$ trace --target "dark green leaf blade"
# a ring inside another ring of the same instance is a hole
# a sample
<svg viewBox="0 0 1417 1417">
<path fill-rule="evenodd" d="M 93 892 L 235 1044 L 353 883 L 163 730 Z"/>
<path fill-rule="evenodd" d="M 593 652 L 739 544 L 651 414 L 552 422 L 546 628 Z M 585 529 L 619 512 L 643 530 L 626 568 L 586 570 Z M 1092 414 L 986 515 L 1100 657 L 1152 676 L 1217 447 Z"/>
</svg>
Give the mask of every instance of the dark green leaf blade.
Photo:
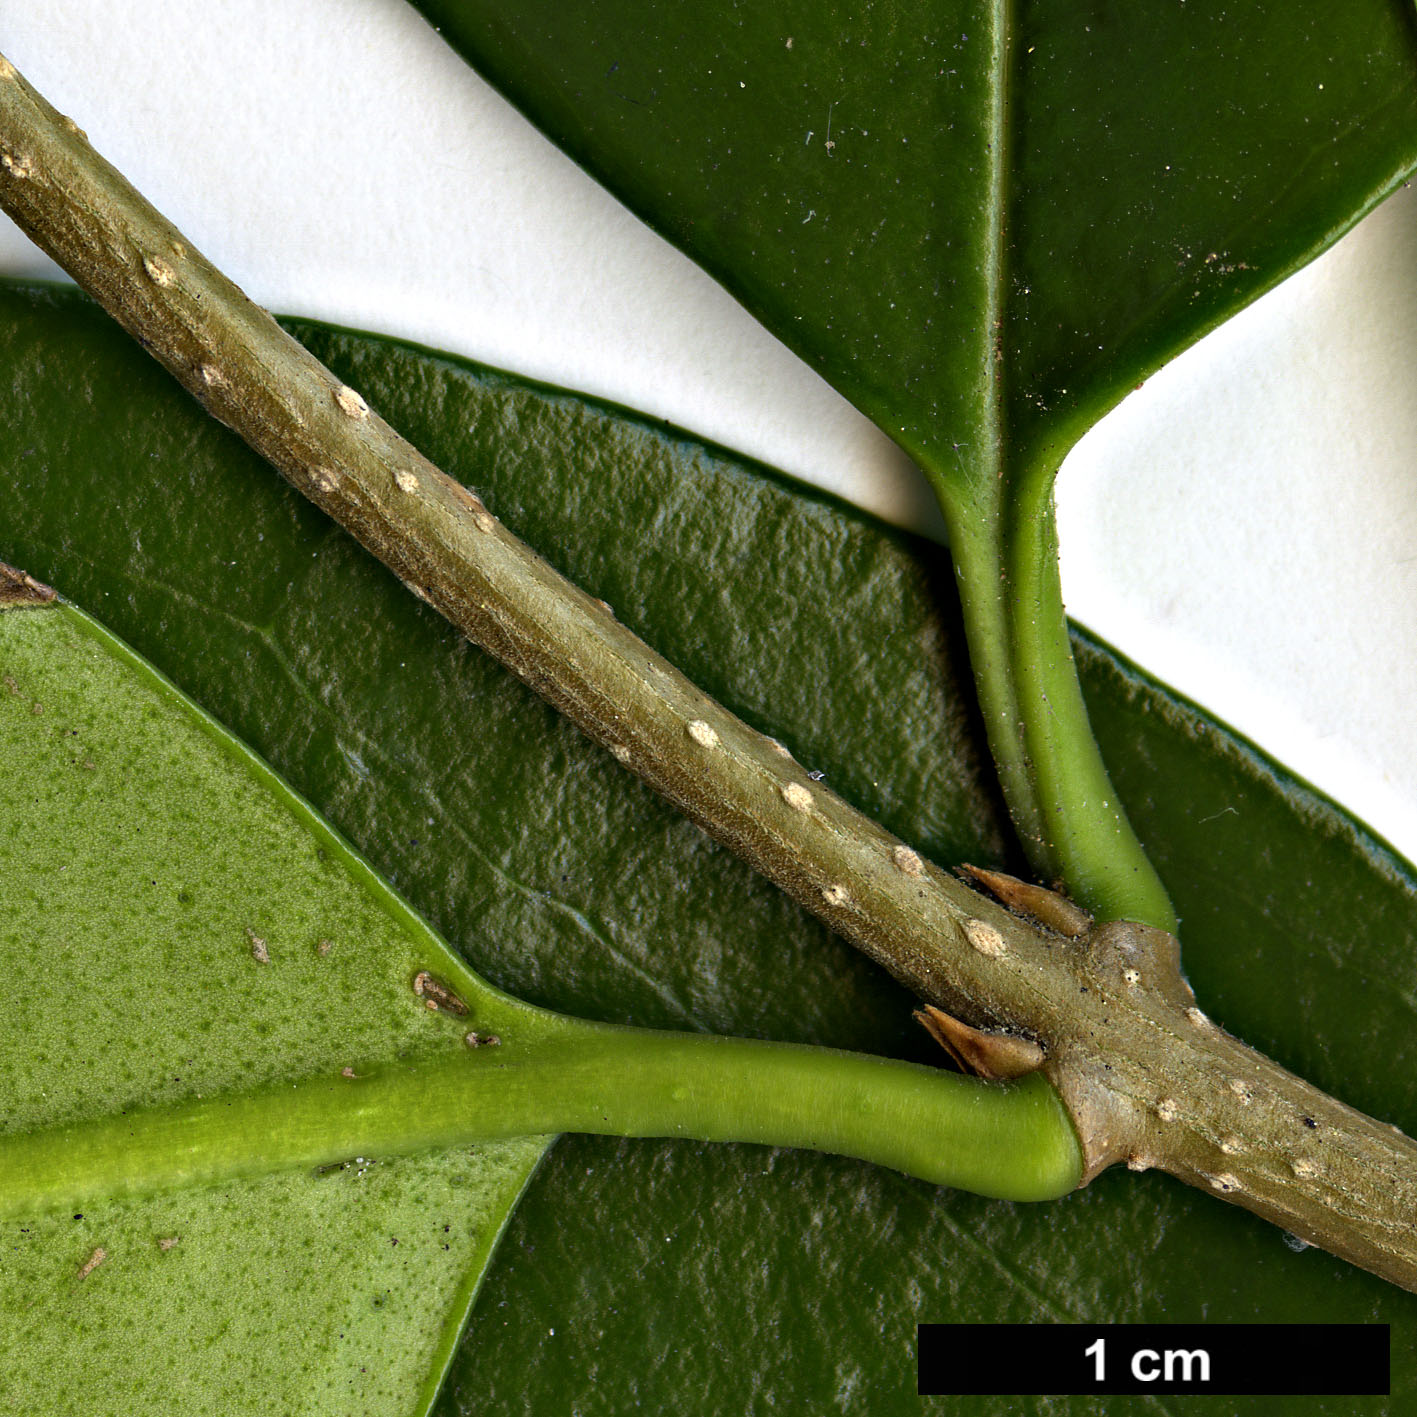
<svg viewBox="0 0 1417 1417">
<path fill-rule="evenodd" d="M 490 977 L 551 1004 L 633 1022 L 679 1023 L 910 1053 L 909 1000 L 618 772 L 325 525 L 79 301 L 48 294 L 5 300 L 0 350 L 15 417 L 0 430 L 0 455 L 12 489 L 0 554 L 70 587 L 268 756 Z M 589 1410 L 668 1409 L 694 1393 L 702 1411 L 852 1407 L 914 1413 L 913 1326 L 918 1319 L 1150 1319 L 1387 1321 L 1394 1325 L 1394 1392 L 1414 1391 L 1413 1299 L 1317 1253 L 1293 1254 L 1273 1229 L 1158 1177 L 1113 1174 L 1059 1206 L 1017 1207 L 946 1194 L 853 1163 L 760 1151 L 571 1139 L 551 1153 L 490 1272 L 447 1408 L 490 1414 L 583 1403 Z M 938 859 L 1000 861 L 1002 833 L 980 780 L 977 728 L 950 691 L 959 637 L 935 550 L 661 428 L 421 352 L 302 325 L 302 336 L 420 444 L 487 495 L 493 508 L 708 687 Z M 1412 955 L 1413 876 L 1334 818 L 1299 879 L 1287 878 L 1288 852 L 1263 859 L 1270 835 L 1314 819 L 1313 803 L 1256 768 L 1214 776 L 1206 726 L 1087 655 L 1111 739 L 1133 741 L 1137 777 L 1164 760 L 1190 797 L 1152 787 L 1144 810 L 1184 860 L 1177 888 L 1202 1001 L 1231 1027 L 1264 1043 L 1370 1110 L 1410 1127 L 1417 1119 L 1407 987 L 1375 1000 L 1371 980 Z M 1263 909 L 1310 878 L 1364 904 L 1347 959 L 1292 916 Z M 1219 870 L 1209 858 L 1209 817 L 1244 780 L 1254 803 Z M 1284 987 L 1227 1000 L 1241 952 L 1226 922 L 1244 919 L 1243 945 Z M 1382 1402 L 1314 1401 L 1284 1411 L 1381 1412 Z"/>
<path fill-rule="evenodd" d="M 1007 438 L 1055 467 L 1067 445 L 1141 378 L 1329 244 L 1417 164 L 1417 28 L 1410 7 L 1392 0 L 1357 0 L 1338 15 L 1319 0 L 1288 4 L 1130 6 L 1069 0 L 951 0 L 945 4 L 696 6 L 629 0 L 583 8 L 533 0 L 510 8 L 478 0 L 412 0 L 449 43 L 637 214 L 704 266 L 781 338 L 937 474 L 988 466 L 988 353 L 1000 351 Z"/>
<path fill-rule="evenodd" d="M 1417 30 L 1408 6 L 1373 0 L 1346 7 L 1341 26 L 1317 0 L 1290 7 L 1134 6 L 1054 0 L 951 0 L 935 6 L 677 6 L 656 0 L 622 0 L 589 13 L 536 0 L 511 12 L 480 0 L 425 0 L 419 6 L 455 47 L 589 171 L 708 270 L 917 459 L 940 497 L 963 595 L 971 658 L 992 750 L 1012 820 L 1037 875 L 1058 880 L 1101 919 L 1137 919 L 1174 932 L 1175 910 L 1095 747 L 1069 652 L 1057 566 L 1051 481 L 1069 447 L 1103 412 L 1168 358 L 1324 248 L 1417 165 Z"/>
</svg>

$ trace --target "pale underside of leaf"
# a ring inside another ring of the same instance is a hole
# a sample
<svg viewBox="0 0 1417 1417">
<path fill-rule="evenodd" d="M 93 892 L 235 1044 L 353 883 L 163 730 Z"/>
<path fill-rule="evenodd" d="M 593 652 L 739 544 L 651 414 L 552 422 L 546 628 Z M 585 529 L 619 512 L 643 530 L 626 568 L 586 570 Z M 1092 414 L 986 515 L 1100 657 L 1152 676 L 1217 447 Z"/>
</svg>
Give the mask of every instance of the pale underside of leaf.
<svg viewBox="0 0 1417 1417">
<path fill-rule="evenodd" d="M 0 785 L 10 824 L 0 843 L 4 1030 L 0 1032 L 0 1141 L 40 1128 L 137 1113 L 179 1100 L 211 1099 L 385 1059 L 411 1060 L 459 1047 L 466 1021 L 430 1012 L 409 986 L 419 969 L 438 969 L 468 998 L 478 1028 L 506 1030 L 517 1011 L 480 983 L 354 855 L 237 742 L 188 711 L 174 691 L 88 621 L 62 606 L 0 614 Z M 231 1411 L 232 1394 L 267 1412 L 417 1414 L 432 1399 L 497 1235 L 547 1144 L 536 1138 L 399 1158 L 351 1156 L 320 1169 L 277 1164 L 275 1173 L 138 1197 L 99 1194 L 62 1210 L 7 1183 L 0 1264 L 0 1399 L 27 1413 L 121 1414 Z"/>
</svg>

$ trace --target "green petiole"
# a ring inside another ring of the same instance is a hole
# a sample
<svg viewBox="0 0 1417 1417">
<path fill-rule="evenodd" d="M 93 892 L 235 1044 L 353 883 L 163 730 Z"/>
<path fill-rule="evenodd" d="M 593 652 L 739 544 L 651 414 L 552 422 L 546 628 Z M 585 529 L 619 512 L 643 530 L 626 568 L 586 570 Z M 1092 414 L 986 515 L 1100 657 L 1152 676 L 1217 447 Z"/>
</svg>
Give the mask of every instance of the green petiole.
<svg viewBox="0 0 1417 1417">
<path fill-rule="evenodd" d="M 381 1159 L 523 1136 L 571 1132 L 799 1147 L 865 1159 L 936 1184 L 1012 1200 L 1050 1200 L 1076 1188 L 1082 1170 L 1077 1142 L 1055 1091 L 1038 1075 L 1007 1084 L 991 1084 L 919 1065 L 798 1045 L 613 1027 L 558 1018 L 550 1037 L 523 1046 L 505 1039 L 498 1048 L 467 1049 L 413 1065 L 381 1065 L 289 1083 L 5 1138 L 0 1145 L 0 1216 L 43 1212 L 110 1199 L 360 1159 Z"/>
<path fill-rule="evenodd" d="M 1124 812 L 1093 737 L 1071 651 L 1061 589 L 1051 478 L 1028 475 L 1007 491 L 995 484 L 978 495 L 954 479 L 932 478 L 946 516 L 963 606 L 973 668 L 992 753 L 1011 815 L 1035 872 L 1045 881 L 1062 880 L 1071 896 L 1102 920 L 1131 920 L 1176 933 L 1177 921 L 1167 892 Z"/>
<path fill-rule="evenodd" d="M 15 831 L 3 864 L 17 905 L 0 928 L 14 1025 L 0 1042 L 0 1063 L 13 1079 L 28 1078 L 0 1133 L 0 1215 L 34 1214 L 91 1201 L 316 1167 L 354 1157 L 381 1158 L 564 1131 L 809 1147 L 873 1161 L 938 1184 L 1016 1200 L 1052 1198 L 1077 1187 L 1083 1169 L 1078 1140 L 1055 1090 L 1039 1075 L 1003 1086 L 903 1062 L 804 1046 L 627 1028 L 572 1019 L 521 1003 L 484 982 L 267 766 L 104 628 L 71 605 L 55 602 L 0 613 L 0 655 L 8 687 L 0 711 L 0 794 Z M 77 1031 L 47 1003 L 56 988 L 85 1024 Z"/>
</svg>

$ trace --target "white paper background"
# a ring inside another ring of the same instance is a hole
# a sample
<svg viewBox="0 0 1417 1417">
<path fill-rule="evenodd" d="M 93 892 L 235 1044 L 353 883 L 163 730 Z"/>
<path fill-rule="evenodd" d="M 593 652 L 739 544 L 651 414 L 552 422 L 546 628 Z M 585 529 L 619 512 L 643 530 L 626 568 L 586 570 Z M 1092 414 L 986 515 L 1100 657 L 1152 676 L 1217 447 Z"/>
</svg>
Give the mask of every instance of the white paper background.
<svg viewBox="0 0 1417 1417">
<path fill-rule="evenodd" d="M 0 6 L 0 49 L 208 254 L 265 306 L 404 336 L 632 405 L 748 452 L 913 527 L 939 527 L 920 479 L 898 451 L 695 268 L 642 226 L 511 111 L 399 0 L 36 0 Z M 1171 365 L 1090 434 L 1069 459 L 1059 486 L 1066 600 L 1076 617 L 1351 807 L 1409 856 L 1417 855 L 1417 741 L 1409 730 L 1417 677 L 1417 200 L 1403 192 L 1318 263 Z M 53 277 L 56 270 L 0 217 L 0 273 Z"/>
</svg>

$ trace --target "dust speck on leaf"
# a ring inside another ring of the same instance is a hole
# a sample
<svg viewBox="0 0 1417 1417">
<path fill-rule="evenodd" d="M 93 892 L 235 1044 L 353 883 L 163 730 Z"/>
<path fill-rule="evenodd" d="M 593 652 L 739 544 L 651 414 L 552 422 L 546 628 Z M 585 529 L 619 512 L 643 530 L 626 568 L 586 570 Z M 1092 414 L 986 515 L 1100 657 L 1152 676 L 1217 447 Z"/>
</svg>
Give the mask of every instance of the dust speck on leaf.
<svg viewBox="0 0 1417 1417">
<path fill-rule="evenodd" d="M 245 931 L 252 957 L 258 964 L 266 965 L 270 962 L 269 952 L 266 940 L 255 933 L 251 926 L 246 926 Z"/>
</svg>

